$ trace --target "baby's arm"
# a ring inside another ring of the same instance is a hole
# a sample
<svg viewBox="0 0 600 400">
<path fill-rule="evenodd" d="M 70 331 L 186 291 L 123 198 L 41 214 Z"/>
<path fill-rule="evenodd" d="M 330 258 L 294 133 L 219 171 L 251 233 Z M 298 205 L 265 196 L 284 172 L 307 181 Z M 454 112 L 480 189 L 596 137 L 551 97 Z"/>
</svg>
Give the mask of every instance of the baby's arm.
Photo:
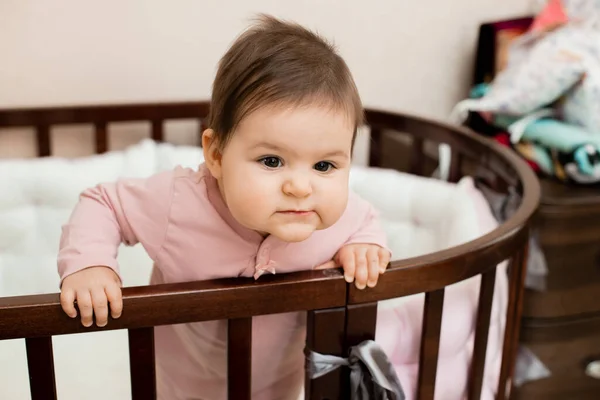
<svg viewBox="0 0 600 400">
<path fill-rule="evenodd" d="M 363 219 L 359 227 L 336 254 L 333 260 L 318 267 L 320 269 L 343 266 L 346 282 L 355 282 L 355 286 L 359 289 L 363 289 L 367 286 L 374 287 L 377 283 L 379 275 L 384 273 L 390 261 L 391 253 L 387 247 L 386 235 L 381 226 L 377 211 L 367 202 L 358 198 L 353 211 Z"/>
<path fill-rule="evenodd" d="M 77 301 L 83 326 L 91 326 L 94 313 L 98 327 L 106 325 L 108 317 L 108 300 L 111 310 L 111 315 L 115 318 L 120 316 L 122 308 L 119 271 L 117 260 L 118 247 L 122 243 L 130 245 L 141 243 L 151 258 L 155 259 L 162 245 L 167 226 L 171 199 L 173 172 L 156 174 L 148 179 L 125 179 L 115 183 L 99 185 L 82 193 L 68 223 L 63 227 L 58 258 L 58 269 L 61 280 L 61 304 L 64 311 L 73 318 L 77 316 L 73 302 Z"/>
</svg>

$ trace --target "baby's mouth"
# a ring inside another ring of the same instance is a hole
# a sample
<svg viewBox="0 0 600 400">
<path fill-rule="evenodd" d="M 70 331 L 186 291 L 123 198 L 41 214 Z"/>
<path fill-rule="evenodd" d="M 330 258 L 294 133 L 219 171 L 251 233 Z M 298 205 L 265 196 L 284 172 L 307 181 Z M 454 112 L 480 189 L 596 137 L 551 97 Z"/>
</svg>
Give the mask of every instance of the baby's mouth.
<svg viewBox="0 0 600 400">
<path fill-rule="evenodd" d="M 311 215 L 315 212 L 311 210 L 295 210 L 291 209 L 293 210 L 282 210 L 277 212 L 280 214 L 292 216 L 307 216 Z"/>
</svg>

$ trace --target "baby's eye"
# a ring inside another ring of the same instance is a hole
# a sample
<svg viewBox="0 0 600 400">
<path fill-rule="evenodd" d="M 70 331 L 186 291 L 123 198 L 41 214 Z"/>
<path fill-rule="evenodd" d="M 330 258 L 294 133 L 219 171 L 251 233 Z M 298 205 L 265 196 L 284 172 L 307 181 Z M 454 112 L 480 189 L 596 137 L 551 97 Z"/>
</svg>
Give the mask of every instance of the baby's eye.
<svg viewBox="0 0 600 400">
<path fill-rule="evenodd" d="M 336 167 L 332 164 L 332 163 L 324 161 L 320 161 L 314 165 L 314 169 L 320 172 L 327 172 Z"/>
<path fill-rule="evenodd" d="M 268 168 L 277 168 L 281 166 L 282 164 L 281 159 L 277 158 L 279 157 L 270 156 L 269 157 L 265 157 L 259 160 L 262 164 Z"/>
</svg>

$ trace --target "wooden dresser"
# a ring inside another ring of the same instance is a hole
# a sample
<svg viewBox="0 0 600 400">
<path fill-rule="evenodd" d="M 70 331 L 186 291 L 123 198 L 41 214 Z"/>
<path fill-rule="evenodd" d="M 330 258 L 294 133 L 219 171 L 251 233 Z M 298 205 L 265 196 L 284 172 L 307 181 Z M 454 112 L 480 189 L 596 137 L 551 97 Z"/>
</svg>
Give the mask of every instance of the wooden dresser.
<svg viewBox="0 0 600 400">
<path fill-rule="evenodd" d="M 513 399 L 600 399 L 600 188 L 568 186 L 548 180 L 542 180 L 542 199 L 536 222 L 541 247 L 546 258 L 548 273 L 546 280 L 547 289 L 543 292 L 527 289 L 524 299 L 521 340 L 546 366 L 552 373 L 551 377 L 527 383 L 513 392 Z"/>
</svg>

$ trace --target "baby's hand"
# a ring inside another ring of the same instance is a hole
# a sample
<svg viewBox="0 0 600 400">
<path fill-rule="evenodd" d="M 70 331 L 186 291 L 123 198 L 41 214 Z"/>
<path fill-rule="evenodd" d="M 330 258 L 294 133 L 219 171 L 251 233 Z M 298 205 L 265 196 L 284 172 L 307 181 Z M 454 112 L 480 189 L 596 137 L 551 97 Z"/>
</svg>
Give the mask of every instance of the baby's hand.
<svg viewBox="0 0 600 400">
<path fill-rule="evenodd" d="M 316 269 L 334 268 L 339 266 L 343 267 L 345 280 L 349 283 L 354 281 L 357 288 L 363 290 L 366 286 L 373 287 L 377 284 L 379 275 L 384 273 L 390 260 L 390 252 L 382 247 L 372 244 L 357 244 L 346 245 L 337 252 L 334 259 L 315 268 Z"/>
<path fill-rule="evenodd" d="M 93 323 L 93 314 L 96 318 L 96 323 L 98 327 L 102 327 L 106 325 L 108 321 L 108 302 L 110 305 L 112 318 L 116 318 L 120 317 L 122 310 L 122 297 L 120 284 L 120 280 L 116 273 L 108 267 L 100 266 L 94 266 L 79 271 L 67 277 L 63 281 L 60 298 L 61 300 L 61 305 L 65 313 L 72 318 L 77 317 L 77 312 L 74 305 L 76 299 L 80 311 L 82 324 L 86 327 L 90 327 Z"/>
</svg>

